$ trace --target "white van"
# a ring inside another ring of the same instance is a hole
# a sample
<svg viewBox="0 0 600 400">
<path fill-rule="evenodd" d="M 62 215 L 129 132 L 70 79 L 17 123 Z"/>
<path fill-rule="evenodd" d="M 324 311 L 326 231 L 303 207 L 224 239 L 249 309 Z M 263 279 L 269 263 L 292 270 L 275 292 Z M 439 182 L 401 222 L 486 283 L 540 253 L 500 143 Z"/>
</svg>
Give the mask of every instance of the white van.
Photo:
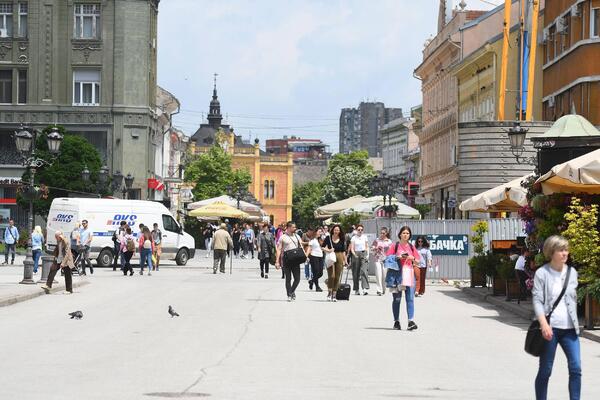
<svg viewBox="0 0 600 400">
<path fill-rule="evenodd" d="M 119 228 L 121 221 L 126 221 L 131 228 L 134 235 L 139 235 L 139 223 L 143 224 L 151 229 L 156 222 L 162 232 L 162 259 L 174 259 L 178 265 L 185 265 L 189 259 L 194 257 L 195 251 L 195 242 L 193 237 L 184 231 L 164 205 L 158 202 L 135 200 L 80 198 L 56 198 L 52 202 L 48 216 L 47 231 L 47 243 L 49 250 L 53 250 L 56 245 L 55 232 L 60 229 L 68 239 L 77 221 L 87 220 L 89 229 L 94 233 L 90 251 L 90 259 L 96 258 L 98 266 L 105 267 L 112 265 L 114 254 L 114 248 L 112 240 L 113 232 Z"/>
</svg>

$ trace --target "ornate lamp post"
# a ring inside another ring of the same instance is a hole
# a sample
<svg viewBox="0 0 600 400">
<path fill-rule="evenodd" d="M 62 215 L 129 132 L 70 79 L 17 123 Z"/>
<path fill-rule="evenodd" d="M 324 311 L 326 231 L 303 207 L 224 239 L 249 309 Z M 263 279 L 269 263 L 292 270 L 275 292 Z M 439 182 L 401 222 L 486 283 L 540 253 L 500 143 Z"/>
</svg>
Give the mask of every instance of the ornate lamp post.
<svg viewBox="0 0 600 400">
<path fill-rule="evenodd" d="M 516 122 L 514 126 L 510 128 L 505 132 L 507 132 L 510 143 L 511 152 L 516 159 L 517 163 L 521 164 L 525 164 L 534 165 L 537 172 L 538 164 L 538 159 L 537 154 L 533 157 L 522 157 L 525 150 L 524 144 L 528 130 L 528 129 L 521 126 L 519 122 Z"/>
<path fill-rule="evenodd" d="M 370 186 L 374 195 L 383 195 L 383 204 L 385 212 L 390 217 L 393 211 L 393 206 L 392 202 L 393 196 L 397 191 L 398 185 L 403 185 L 403 181 L 401 178 L 388 176 L 386 172 L 382 172 L 379 176 L 375 177 L 371 182 Z"/>
<path fill-rule="evenodd" d="M 243 185 L 237 182 L 233 185 L 227 185 L 227 192 L 229 196 L 237 200 L 237 208 L 240 209 L 240 202 L 244 197 L 247 191 L 247 188 Z"/>
<path fill-rule="evenodd" d="M 37 192 L 35 188 L 35 170 L 46 165 L 51 165 L 52 163 L 37 157 L 35 145 L 39 135 L 44 135 L 41 131 L 34 129 L 30 132 L 21 125 L 20 131 L 15 132 L 15 140 L 16 146 L 23 159 L 22 163 L 29 171 L 29 181 L 26 185 L 25 197 L 29 200 L 29 214 L 28 225 L 29 235 L 33 231 L 34 225 L 33 206 L 33 202 L 37 196 Z M 24 275 L 23 280 L 19 283 L 26 284 L 34 284 L 33 275 L 33 268 L 32 247 L 31 240 L 28 240 L 26 257 L 24 261 Z M 55 126 L 49 134 L 45 135 L 50 154 L 55 157 L 59 154 L 63 137 Z"/>
</svg>

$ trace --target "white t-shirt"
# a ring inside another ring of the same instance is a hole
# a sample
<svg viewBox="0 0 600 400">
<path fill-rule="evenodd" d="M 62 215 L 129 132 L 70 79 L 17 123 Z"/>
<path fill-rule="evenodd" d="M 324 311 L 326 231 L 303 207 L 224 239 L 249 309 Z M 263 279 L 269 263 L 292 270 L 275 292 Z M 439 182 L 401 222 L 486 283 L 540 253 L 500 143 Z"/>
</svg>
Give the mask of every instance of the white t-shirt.
<svg viewBox="0 0 600 400">
<path fill-rule="evenodd" d="M 357 252 L 367 251 L 368 247 L 368 238 L 364 235 L 356 235 L 351 238 L 351 242 L 354 246 L 354 251 Z"/>
<path fill-rule="evenodd" d="M 552 314 L 550 320 L 550 324 L 553 328 L 564 329 L 574 329 L 573 323 L 568 313 L 568 312 L 568 311 L 564 295 Z M 551 278 L 548 284 L 551 284 L 552 302 L 553 305 L 556 300 L 562 291 L 564 281 L 566 277 L 567 268 L 565 267 L 560 273 L 552 268 L 549 268 Z"/>
<path fill-rule="evenodd" d="M 323 252 L 320 245 L 318 238 L 314 238 L 309 241 L 310 251 L 311 249 L 310 255 L 316 257 L 321 257 L 323 256 Z"/>
<path fill-rule="evenodd" d="M 521 255 L 518 258 L 515 265 L 515 270 L 518 270 L 525 271 L 525 267 L 526 261 L 525 257 Z"/>
</svg>

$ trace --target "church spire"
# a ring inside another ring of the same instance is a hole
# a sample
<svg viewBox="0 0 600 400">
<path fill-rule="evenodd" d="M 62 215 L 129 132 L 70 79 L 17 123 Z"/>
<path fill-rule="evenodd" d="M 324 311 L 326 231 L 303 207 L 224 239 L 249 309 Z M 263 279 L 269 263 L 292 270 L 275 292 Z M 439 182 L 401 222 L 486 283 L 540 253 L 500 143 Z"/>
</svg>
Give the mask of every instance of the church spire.
<svg viewBox="0 0 600 400">
<path fill-rule="evenodd" d="M 208 118 L 208 122 L 211 127 L 218 130 L 221 126 L 222 118 L 220 107 L 220 103 L 218 99 L 216 82 L 218 74 L 216 72 L 214 75 L 214 83 L 212 101 L 211 99 Z"/>
</svg>

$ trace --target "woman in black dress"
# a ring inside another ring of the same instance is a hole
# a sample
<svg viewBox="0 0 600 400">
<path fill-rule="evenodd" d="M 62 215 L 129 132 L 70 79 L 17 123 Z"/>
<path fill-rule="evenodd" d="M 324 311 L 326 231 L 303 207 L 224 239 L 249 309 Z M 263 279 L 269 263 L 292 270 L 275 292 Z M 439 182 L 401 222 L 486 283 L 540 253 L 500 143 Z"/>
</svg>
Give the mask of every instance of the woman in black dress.
<svg viewBox="0 0 600 400">
<path fill-rule="evenodd" d="M 240 237 L 241 233 L 238 227 L 237 223 L 235 223 L 233 229 L 232 233 L 233 247 L 233 251 L 236 258 L 239 256 L 240 248 Z"/>
</svg>

